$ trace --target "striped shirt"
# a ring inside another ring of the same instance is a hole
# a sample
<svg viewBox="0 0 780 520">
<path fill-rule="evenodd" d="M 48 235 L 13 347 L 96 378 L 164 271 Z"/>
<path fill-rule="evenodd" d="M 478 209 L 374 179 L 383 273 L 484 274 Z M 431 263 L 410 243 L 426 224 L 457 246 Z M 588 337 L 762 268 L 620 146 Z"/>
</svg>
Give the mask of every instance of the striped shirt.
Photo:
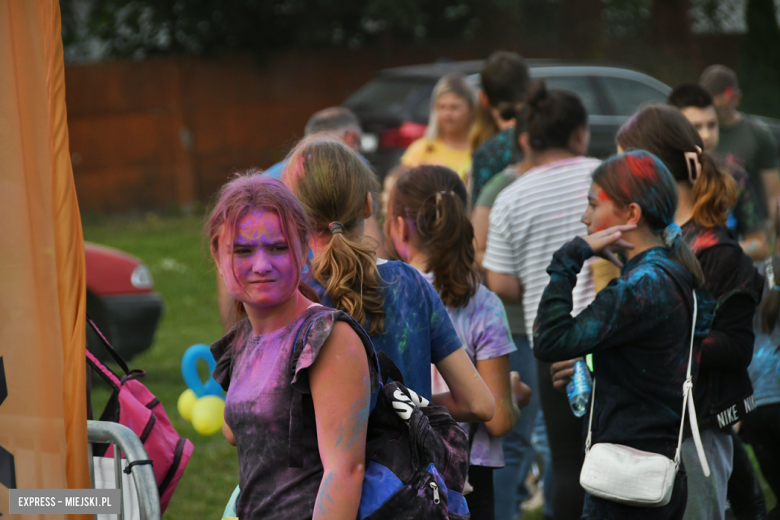
<svg viewBox="0 0 780 520">
<path fill-rule="evenodd" d="M 532 342 L 534 321 L 542 294 L 549 281 L 546 270 L 552 259 L 552 255 L 565 243 L 577 236 L 585 236 L 587 232 L 581 218 L 587 206 L 587 194 L 592 182 L 591 174 L 601 161 L 591 158 L 577 157 L 552 162 L 528 171 L 499 195 L 489 217 L 490 221 L 486 252 L 482 267 L 493 272 L 515 276 L 521 281 L 523 288 L 523 305 L 525 313 L 525 326 L 528 339 Z M 573 315 L 577 314 L 591 303 L 595 295 L 591 270 L 588 263 L 579 275 L 577 283 L 573 291 Z"/>
</svg>

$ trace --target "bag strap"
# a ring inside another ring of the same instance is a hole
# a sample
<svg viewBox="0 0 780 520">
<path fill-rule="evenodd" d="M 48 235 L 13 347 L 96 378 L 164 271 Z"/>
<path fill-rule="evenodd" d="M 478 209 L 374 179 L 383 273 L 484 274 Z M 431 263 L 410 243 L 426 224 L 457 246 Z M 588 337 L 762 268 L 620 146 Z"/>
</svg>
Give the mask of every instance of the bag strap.
<svg viewBox="0 0 780 520">
<path fill-rule="evenodd" d="M 693 291 L 693 302 L 694 304 L 692 325 L 690 337 L 689 360 L 687 370 L 686 380 L 683 385 L 683 409 L 681 415 L 681 422 L 678 439 L 678 443 L 674 459 L 675 465 L 679 466 L 680 461 L 685 419 L 686 405 L 690 417 L 692 433 L 697 452 L 705 477 L 710 476 L 710 471 L 704 451 L 700 435 L 693 398 L 692 367 L 694 340 L 695 340 L 695 330 L 698 312 L 698 304 L 695 291 Z M 586 453 L 589 452 L 592 444 L 592 422 L 594 409 L 596 385 L 597 381 L 594 377 L 591 396 L 590 413 L 588 424 L 588 431 L 585 448 Z"/>
<path fill-rule="evenodd" d="M 127 364 L 117 351 L 113 348 L 90 316 L 88 313 L 86 317 L 88 323 L 92 328 L 108 351 L 111 356 L 116 362 L 123 370 L 125 374 L 129 374 L 130 370 Z"/>
<path fill-rule="evenodd" d="M 693 322 L 691 332 L 690 349 L 686 380 L 683 386 L 683 409 L 681 413 L 681 424 L 678 439 L 678 444 L 674 460 L 676 465 L 679 466 L 681 454 L 681 447 L 683 440 L 683 436 L 685 417 L 685 410 L 687 406 L 691 424 L 691 430 L 698 457 L 703 470 L 704 477 L 709 477 L 710 471 L 701 440 L 693 397 L 692 369 L 693 351 L 697 318 L 698 305 L 696 293 L 694 289 L 693 294 L 694 311 L 693 309 Z"/>
<path fill-rule="evenodd" d="M 595 395 L 596 385 L 597 381 L 594 376 L 590 402 L 590 410 L 588 426 L 588 433 L 586 438 L 585 449 L 585 453 L 589 452 L 591 447 L 592 441 L 592 421 L 594 409 Z"/>
<path fill-rule="evenodd" d="M 122 382 L 118 376 L 108 367 L 97 358 L 89 349 L 85 349 L 88 364 L 116 391 L 119 391 L 122 385 Z"/>
</svg>

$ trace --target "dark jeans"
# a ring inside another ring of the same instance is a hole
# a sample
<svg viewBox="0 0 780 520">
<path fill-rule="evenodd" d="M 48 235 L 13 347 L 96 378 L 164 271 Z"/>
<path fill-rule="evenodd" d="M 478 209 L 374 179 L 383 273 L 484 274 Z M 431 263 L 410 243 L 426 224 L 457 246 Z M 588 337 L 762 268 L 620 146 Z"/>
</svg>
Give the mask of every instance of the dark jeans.
<svg viewBox="0 0 780 520">
<path fill-rule="evenodd" d="M 520 491 L 530 470 L 536 455 L 531 439 L 540 406 L 539 395 L 537 383 L 536 362 L 527 340 L 524 336 L 512 336 L 518 350 L 510 354 L 510 369 L 519 372 L 522 380 L 530 387 L 533 392 L 530 402 L 522 411 L 517 424 L 502 440 L 505 467 L 497 468 L 493 474 L 495 495 L 495 512 L 497 520 L 512 520 L 520 514 L 519 503 L 527 497 L 522 497 Z"/>
<path fill-rule="evenodd" d="M 755 471 L 748 454 L 739 436 L 731 428 L 730 432 L 733 442 L 733 468 L 728 483 L 727 497 L 731 505 L 731 509 L 737 520 L 763 520 L 767 517 L 765 498 Z"/>
<path fill-rule="evenodd" d="M 495 516 L 494 509 L 493 468 L 480 466 L 469 466 L 469 482 L 475 490 L 465 496 L 472 520 L 494 520 Z"/>
<path fill-rule="evenodd" d="M 551 364 L 537 360 L 537 380 L 542 407 L 546 423 L 552 461 L 553 481 L 553 519 L 558 520 L 578 520 L 583 512 L 583 504 L 585 493 L 579 483 L 579 477 L 584 457 L 583 418 L 575 417 L 569 405 L 566 394 L 554 389 L 550 372 Z"/>
<path fill-rule="evenodd" d="M 634 507 L 602 499 L 586 494 L 582 519 L 588 520 L 679 520 L 683 518 L 686 506 L 687 496 L 686 474 L 682 464 L 676 476 L 670 503 L 662 507 Z"/>
<path fill-rule="evenodd" d="M 760 466 L 762 474 L 776 496 L 780 498 L 780 404 L 771 404 L 758 407 L 750 413 L 746 415 L 742 422 L 741 434 L 746 443 L 751 445 Z M 780 519 L 780 507 L 776 506 L 768 516 L 770 520 Z"/>
</svg>

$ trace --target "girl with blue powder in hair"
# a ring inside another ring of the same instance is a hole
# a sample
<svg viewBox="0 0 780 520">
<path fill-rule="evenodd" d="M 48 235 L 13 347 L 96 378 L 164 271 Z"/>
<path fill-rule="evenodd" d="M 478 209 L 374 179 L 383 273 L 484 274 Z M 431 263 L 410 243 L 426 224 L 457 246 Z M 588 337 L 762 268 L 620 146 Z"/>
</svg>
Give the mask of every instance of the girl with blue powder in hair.
<svg viewBox="0 0 780 520">
<path fill-rule="evenodd" d="M 420 166 L 405 173 L 396 181 L 389 197 L 385 226 L 386 242 L 392 254 L 416 268 L 435 288 L 442 300 L 471 361 L 495 398 L 497 411 L 491 420 L 472 427 L 463 424 L 465 430 L 471 434 L 469 481 L 474 490 L 465 496 L 473 519 L 492 520 L 494 516 L 493 470 L 504 465 L 501 440 L 515 425 L 519 417 L 518 399 L 530 398 L 530 390 L 520 382 L 519 374 L 514 371 L 510 382 L 509 354 L 515 350 L 503 305 L 497 296 L 481 284 L 475 261 L 474 232 L 467 213 L 468 196 L 464 185 L 453 170 L 439 166 Z"/>
<path fill-rule="evenodd" d="M 688 367 L 695 290 L 698 306 L 693 363 L 697 363 L 702 338 L 707 334 L 713 318 L 714 302 L 705 290 L 700 289 L 704 280 L 699 262 L 682 239 L 680 228 L 674 223 L 677 195 L 674 179 L 660 160 L 643 150 L 612 157 L 595 170 L 583 221 L 587 226 L 589 235 L 567 243 L 556 252 L 547 270 L 551 278 L 541 300 L 534 328 L 534 355 L 547 362 L 566 360 L 592 353 L 597 387 L 594 397 L 592 417 L 592 443 L 614 443 L 675 458 L 683 407 L 683 385 Z M 676 476 L 670 502 L 663 507 L 647 508 L 625 505 L 586 494 L 582 519 L 679 519 L 683 517 L 687 498 L 685 470 L 681 467 Z M 576 317 L 572 317 L 572 290 L 583 264 L 594 255 L 613 258 L 612 250 L 623 252 L 627 260 L 619 277 L 598 293 L 594 301 Z"/>
<path fill-rule="evenodd" d="M 483 422 L 492 419 L 495 407 L 494 398 L 471 362 L 436 291 L 416 270 L 402 262 L 377 259 L 374 246 L 363 235 L 363 222 L 373 213 L 373 201 L 379 185 L 375 175 L 355 151 L 335 139 L 315 135 L 303 139 L 292 151 L 282 179 L 291 188 L 313 223 L 314 230 L 310 243 L 314 256 L 306 279 L 320 297 L 323 304 L 343 311 L 355 318 L 367 331 L 377 351 L 384 351 L 400 369 L 407 387 L 438 405 L 445 406 L 456 420 L 467 422 Z M 451 391 L 432 395 L 430 363 L 436 365 Z"/>
</svg>

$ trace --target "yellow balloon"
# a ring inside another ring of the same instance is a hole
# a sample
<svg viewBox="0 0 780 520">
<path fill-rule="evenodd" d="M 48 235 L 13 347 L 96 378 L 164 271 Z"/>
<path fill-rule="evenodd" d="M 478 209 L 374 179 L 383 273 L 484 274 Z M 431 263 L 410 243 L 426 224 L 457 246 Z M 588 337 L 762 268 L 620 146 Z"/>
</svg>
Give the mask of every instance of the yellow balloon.
<svg viewBox="0 0 780 520">
<path fill-rule="evenodd" d="M 217 396 L 209 395 L 198 399 L 192 408 L 192 423 L 195 430 L 202 435 L 212 435 L 220 430 L 224 421 L 224 412 L 225 404 L 224 400 Z"/>
<path fill-rule="evenodd" d="M 177 403 L 177 409 L 182 418 L 189 422 L 192 422 L 192 410 L 194 405 L 198 398 L 191 389 L 186 389 L 180 396 Z"/>
</svg>

